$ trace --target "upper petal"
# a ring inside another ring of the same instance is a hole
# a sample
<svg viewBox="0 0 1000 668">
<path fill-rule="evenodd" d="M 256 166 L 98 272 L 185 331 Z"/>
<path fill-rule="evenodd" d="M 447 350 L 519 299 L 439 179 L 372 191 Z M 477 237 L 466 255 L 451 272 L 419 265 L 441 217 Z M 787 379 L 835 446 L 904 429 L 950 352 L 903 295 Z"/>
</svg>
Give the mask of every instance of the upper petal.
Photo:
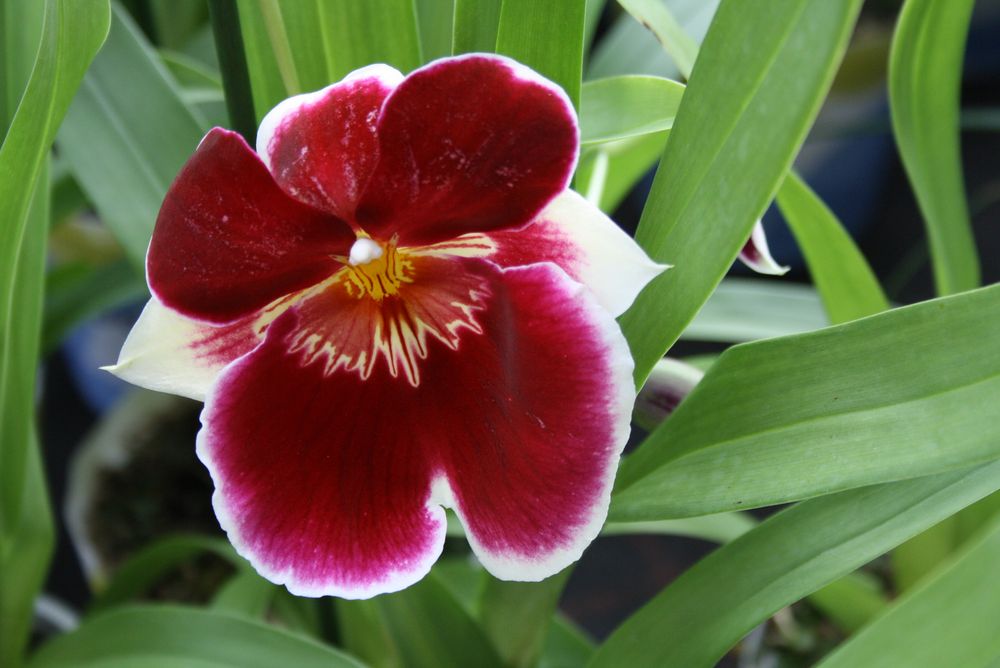
<svg viewBox="0 0 1000 668">
<path fill-rule="evenodd" d="M 651 260 L 635 241 L 594 205 L 573 190 L 566 190 L 550 203 L 529 226 L 516 230 L 500 230 L 489 234 L 495 249 L 489 258 L 502 266 L 516 266 L 548 261 L 556 263 L 570 276 L 588 287 L 601 305 L 613 315 L 618 316 L 628 308 L 647 283 L 669 267 Z"/>
<path fill-rule="evenodd" d="M 261 122 L 257 137 L 257 151 L 282 189 L 297 199 L 346 220 L 351 220 L 360 195 L 378 159 L 377 119 L 385 98 L 403 79 L 402 74 L 390 66 L 378 64 L 357 70 L 341 81 L 316 92 L 295 96 L 282 102 L 269 112 Z"/>
<path fill-rule="evenodd" d="M 577 160 L 579 139 L 576 114 L 562 89 L 512 60 L 496 55 L 473 54 L 438 60 L 410 74 L 387 98 L 378 122 L 380 159 L 357 209 L 357 222 L 369 233 L 386 239 L 397 233 L 404 245 L 432 243 L 465 233 L 520 226 L 528 222 L 568 184 Z"/>
<path fill-rule="evenodd" d="M 279 297 L 322 280 L 340 265 L 335 255 L 345 256 L 356 236 L 344 222 L 290 198 L 278 187 L 265 166 L 239 135 L 217 127 L 209 132 L 171 185 L 159 214 L 147 256 L 147 278 L 151 291 L 165 305 L 189 317 L 217 323 L 231 322 L 258 310 Z"/>
</svg>

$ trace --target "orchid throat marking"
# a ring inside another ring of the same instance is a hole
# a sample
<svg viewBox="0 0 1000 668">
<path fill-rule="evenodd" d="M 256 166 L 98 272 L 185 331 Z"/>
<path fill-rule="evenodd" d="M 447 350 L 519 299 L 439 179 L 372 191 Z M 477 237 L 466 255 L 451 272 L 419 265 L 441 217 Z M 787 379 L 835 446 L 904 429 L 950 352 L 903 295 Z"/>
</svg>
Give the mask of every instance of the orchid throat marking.
<svg viewBox="0 0 1000 668">
<path fill-rule="evenodd" d="M 345 270 L 345 287 L 351 296 L 360 299 L 366 296 L 380 302 L 386 297 L 396 295 L 403 283 L 413 283 L 413 268 L 405 253 L 397 248 L 395 239 L 384 245 L 368 237 L 359 237 L 351 247 L 347 266 Z"/>
</svg>

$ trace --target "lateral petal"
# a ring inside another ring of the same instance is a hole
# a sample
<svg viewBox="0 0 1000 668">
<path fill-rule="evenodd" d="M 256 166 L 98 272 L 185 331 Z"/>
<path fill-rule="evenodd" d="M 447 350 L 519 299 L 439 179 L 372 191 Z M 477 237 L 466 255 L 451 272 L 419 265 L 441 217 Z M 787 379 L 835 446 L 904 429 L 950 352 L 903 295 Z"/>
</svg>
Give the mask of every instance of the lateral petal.
<svg viewBox="0 0 1000 668">
<path fill-rule="evenodd" d="M 379 144 L 376 134 L 376 123 L 384 100 L 403 79 L 402 74 L 390 66 L 378 64 L 356 70 L 341 81 L 316 92 L 298 95 L 283 101 L 268 113 L 261 122 L 256 141 L 257 151 L 283 190 L 297 199 L 345 220 L 352 220 L 358 200 L 378 159 Z"/>
<path fill-rule="evenodd" d="M 188 317 L 215 323 L 233 322 L 262 308 L 275 299 L 318 282 L 335 271 L 341 264 L 334 256 L 346 256 L 356 236 L 347 223 L 295 200 L 279 189 L 265 166 L 238 134 L 219 128 L 210 131 L 176 178 L 166 196 L 155 227 L 147 257 L 147 278 L 151 291 L 165 305 Z"/>
<path fill-rule="evenodd" d="M 213 325 L 191 320 L 164 306 L 154 296 L 146 305 L 123 345 L 116 364 L 103 368 L 124 380 L 148 389 L 175 394 L 203 401 L 211 385 L 226 364 L 251 350 L 263 340 L 264 317 L 258 313 L 226 325 Z"/>
<path fill-rule="evenodd" d="M 435 61 L 407 76 L 385 101 L 378 124 L 380 159 L 357 210 L 357 223 L 370 234 L 386 239 L 398 233 L 402 245 L 430 244 L 463 234 L 525 225 L 568 184 L 577 160 L 579 137 L 576 114 L 564 92 L 557 86 L 509 58 L 488 54 L 474 54 Z"/>
<path fill-rule="evenodd" d="M 555 262 L 571 277 L 587 286 L 602 306 L 615 316 L 622 314 L 632 303 L 646 284 L 669 267 L 652 261 L 634 240 L 594 205 L 573 190 L 566 190 L 552 201 L 527 227 L 517 230 L 498 230 L 488 235 L 495 245 L 495 252 L 487 256 L 501 266 L 517 266 L 547 261 Z"/>
</svg>

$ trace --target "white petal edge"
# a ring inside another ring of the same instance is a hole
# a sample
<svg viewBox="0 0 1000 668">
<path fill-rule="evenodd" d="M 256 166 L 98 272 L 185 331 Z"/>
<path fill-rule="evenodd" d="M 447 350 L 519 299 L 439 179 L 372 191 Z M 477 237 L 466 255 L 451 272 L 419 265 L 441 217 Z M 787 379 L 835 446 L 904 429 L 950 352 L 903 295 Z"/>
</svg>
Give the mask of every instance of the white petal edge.
<svg viewBox="0 0 1000 668">
<path fill-rule="evenodd" d="M 367 79 L 376 79 L 389 89 L 393 89 L 401 83 L 404 77 L 398 70 L 386 64 L 372 64 L 353 71 L 340 81 L 313 92 L 301 94 L 285 99 L 268 112 L 260 123 L 256 139 L 256 152 L 270 171 L 271 163 L 269 147 L 276 131 L 288 118 L 298 112 L 301 108 L 324 98 L 331 90 L 352 82 Z"/>
<path fill-rule="evenodd" d="M 739 255 L 739 259 L 748 267 L 758 273 L 766 275 L 783 275 L 789 271 L 789 267 L 777 263 L 770 252 L 762 222 L 758 220 L 755 224 L 750 237 Z M 748 246 L 753 250 L 749 253 L 745 252 Z"/>
<path fill-rule="evenodd" d="M 456 501 L 447 480 L 443 476 L 435 480 L 429 503 L 452 508 L 465 528 L 465 534 L 473 552 L 485 569 L 497 578 L 510 581 L 536 582 L 546 579 L 579 560 L 585 550 L 599 534 L 607 518 L 613 485 L 622 453 L 631 433 L 631 415 L 636 396 L 633 376 L 634 364 L 629 348 L 617 322 L 588 289 L 557 267 L 563 280 L 567 298 L 583 306 L 584 313 L 590 323 L 597 326 L 608 354 L 608 361 L 612 376 L 609 380 L 613 388 L 609 398 L 614 439 L 602 477 L 597 483 L 600 487 L 596 503 L 591 506 L 589 519 L 577 528 L 572 541 L 539 558 L 492 552 L 481 544 L 469 527 L 463 510 Z M 518 271 L 517 266 L 503 270 L 506 272 Z"/>
<path fill-rule="evenodd" d="M 184 317 L 163 305 L 155 297 L 147 303 L 124 343 L 116 364 L 101 368 L 128 382 L 149 389 L 183 396 L 200 401 L 204 400 L 210 387 L 228 361 L 220 361 L 217 356 L 211 358 L 200 354 L 194 343 L 216 328 Z"/>
<path fill-rule="evenodd" d="M 575 191 L 565 190 L 552 201 L 523 232 L 528 232 L 533 225 L 555 225 L 560 236 L 574 244 L 580 250 L 571 267 L 564 267 L 575 279 L 583 283 L 594 295 L 601 306 L 616 317 L 625 312 L 646 285 L 670 266 L 654 262 L 631 237 L 598 208 Z"/>
<path fill-rule="evenodd" d="M 292 595 L 311 598 L 331 596 L 352 600 L 368 599 L 378 595 L 396 592 L 415 584 L 426 576 L 443 551 L 447 528 L 446 513 L 436 501 L 428 500 L 425 506 L 434 524 L 434 535 L 427 550 L 416 565 L 410 569 L 393 572 L 386 578 L 364 586 L 344 586 L 333 583 L 316 583 L 300 581 L 293 568 L 272 568 L 258 558 L 254 549 L 244 537 L 226 500 L 225 481 L 217 473 L 218 469 L 212 456 L 208 436 L 211 431 L 203 409 L 201 421 L 203 425 L 196 436 L 196 455 L 209 471 L 214 487 L 212 502 L 213 508 L 220 525 L 237 553 L 249 562 L 258 574 L 272 583 L 285 586 Z M 212 394 L 218 386 L 214 386 L 206 399 L 206 407 L 212 400 Z"/>
</svg>

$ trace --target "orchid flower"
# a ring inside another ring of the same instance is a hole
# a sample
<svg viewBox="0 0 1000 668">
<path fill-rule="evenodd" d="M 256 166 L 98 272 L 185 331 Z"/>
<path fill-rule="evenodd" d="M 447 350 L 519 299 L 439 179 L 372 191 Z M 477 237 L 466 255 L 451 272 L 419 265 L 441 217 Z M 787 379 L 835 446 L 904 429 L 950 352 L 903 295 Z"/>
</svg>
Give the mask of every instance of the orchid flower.
<svg viewBox="0 0 1000 668">
<path fill-rule="evenodd" d="M 618 460 L 629 434 L 634 392 L 631 354 L 615 319 L 664 267 L 651 261 L 611 220 L 568 187 L 579 153 L 576 112 L 561 88 L 503 56 L 474 55 L 438 60 L 405 77 L 385 64 L 359 69 L 334 86 L 283 101 L 262 120 L 254 152 L 239 135 L 217 127 L 208 133 L 171 186 L 160 211 L 147 256 L 147 278 L 152 295 L 111 371 L 137 385 L 205 400 L 196 450 L 215 481 L 214 509 L 235 548 L 264 576 L 299 595 L 361 598 L 405 588 L 425 575 L 442 551 L 446 524 L 444 506 L 455 510 L 480 561 L 497 578 L 542 580 L 578 559 L 604 522 Z"/>
<path fill-rule="evenodd" d="M 770 252 L 762 222 L 758 220 L 755 224 L 749 238 L 742 248 L 738 256 L 743 264 L 758 273 L 768 275 L 784 275 L 789 271 L 789 267 L 777 263 Z"/>
</svg>

